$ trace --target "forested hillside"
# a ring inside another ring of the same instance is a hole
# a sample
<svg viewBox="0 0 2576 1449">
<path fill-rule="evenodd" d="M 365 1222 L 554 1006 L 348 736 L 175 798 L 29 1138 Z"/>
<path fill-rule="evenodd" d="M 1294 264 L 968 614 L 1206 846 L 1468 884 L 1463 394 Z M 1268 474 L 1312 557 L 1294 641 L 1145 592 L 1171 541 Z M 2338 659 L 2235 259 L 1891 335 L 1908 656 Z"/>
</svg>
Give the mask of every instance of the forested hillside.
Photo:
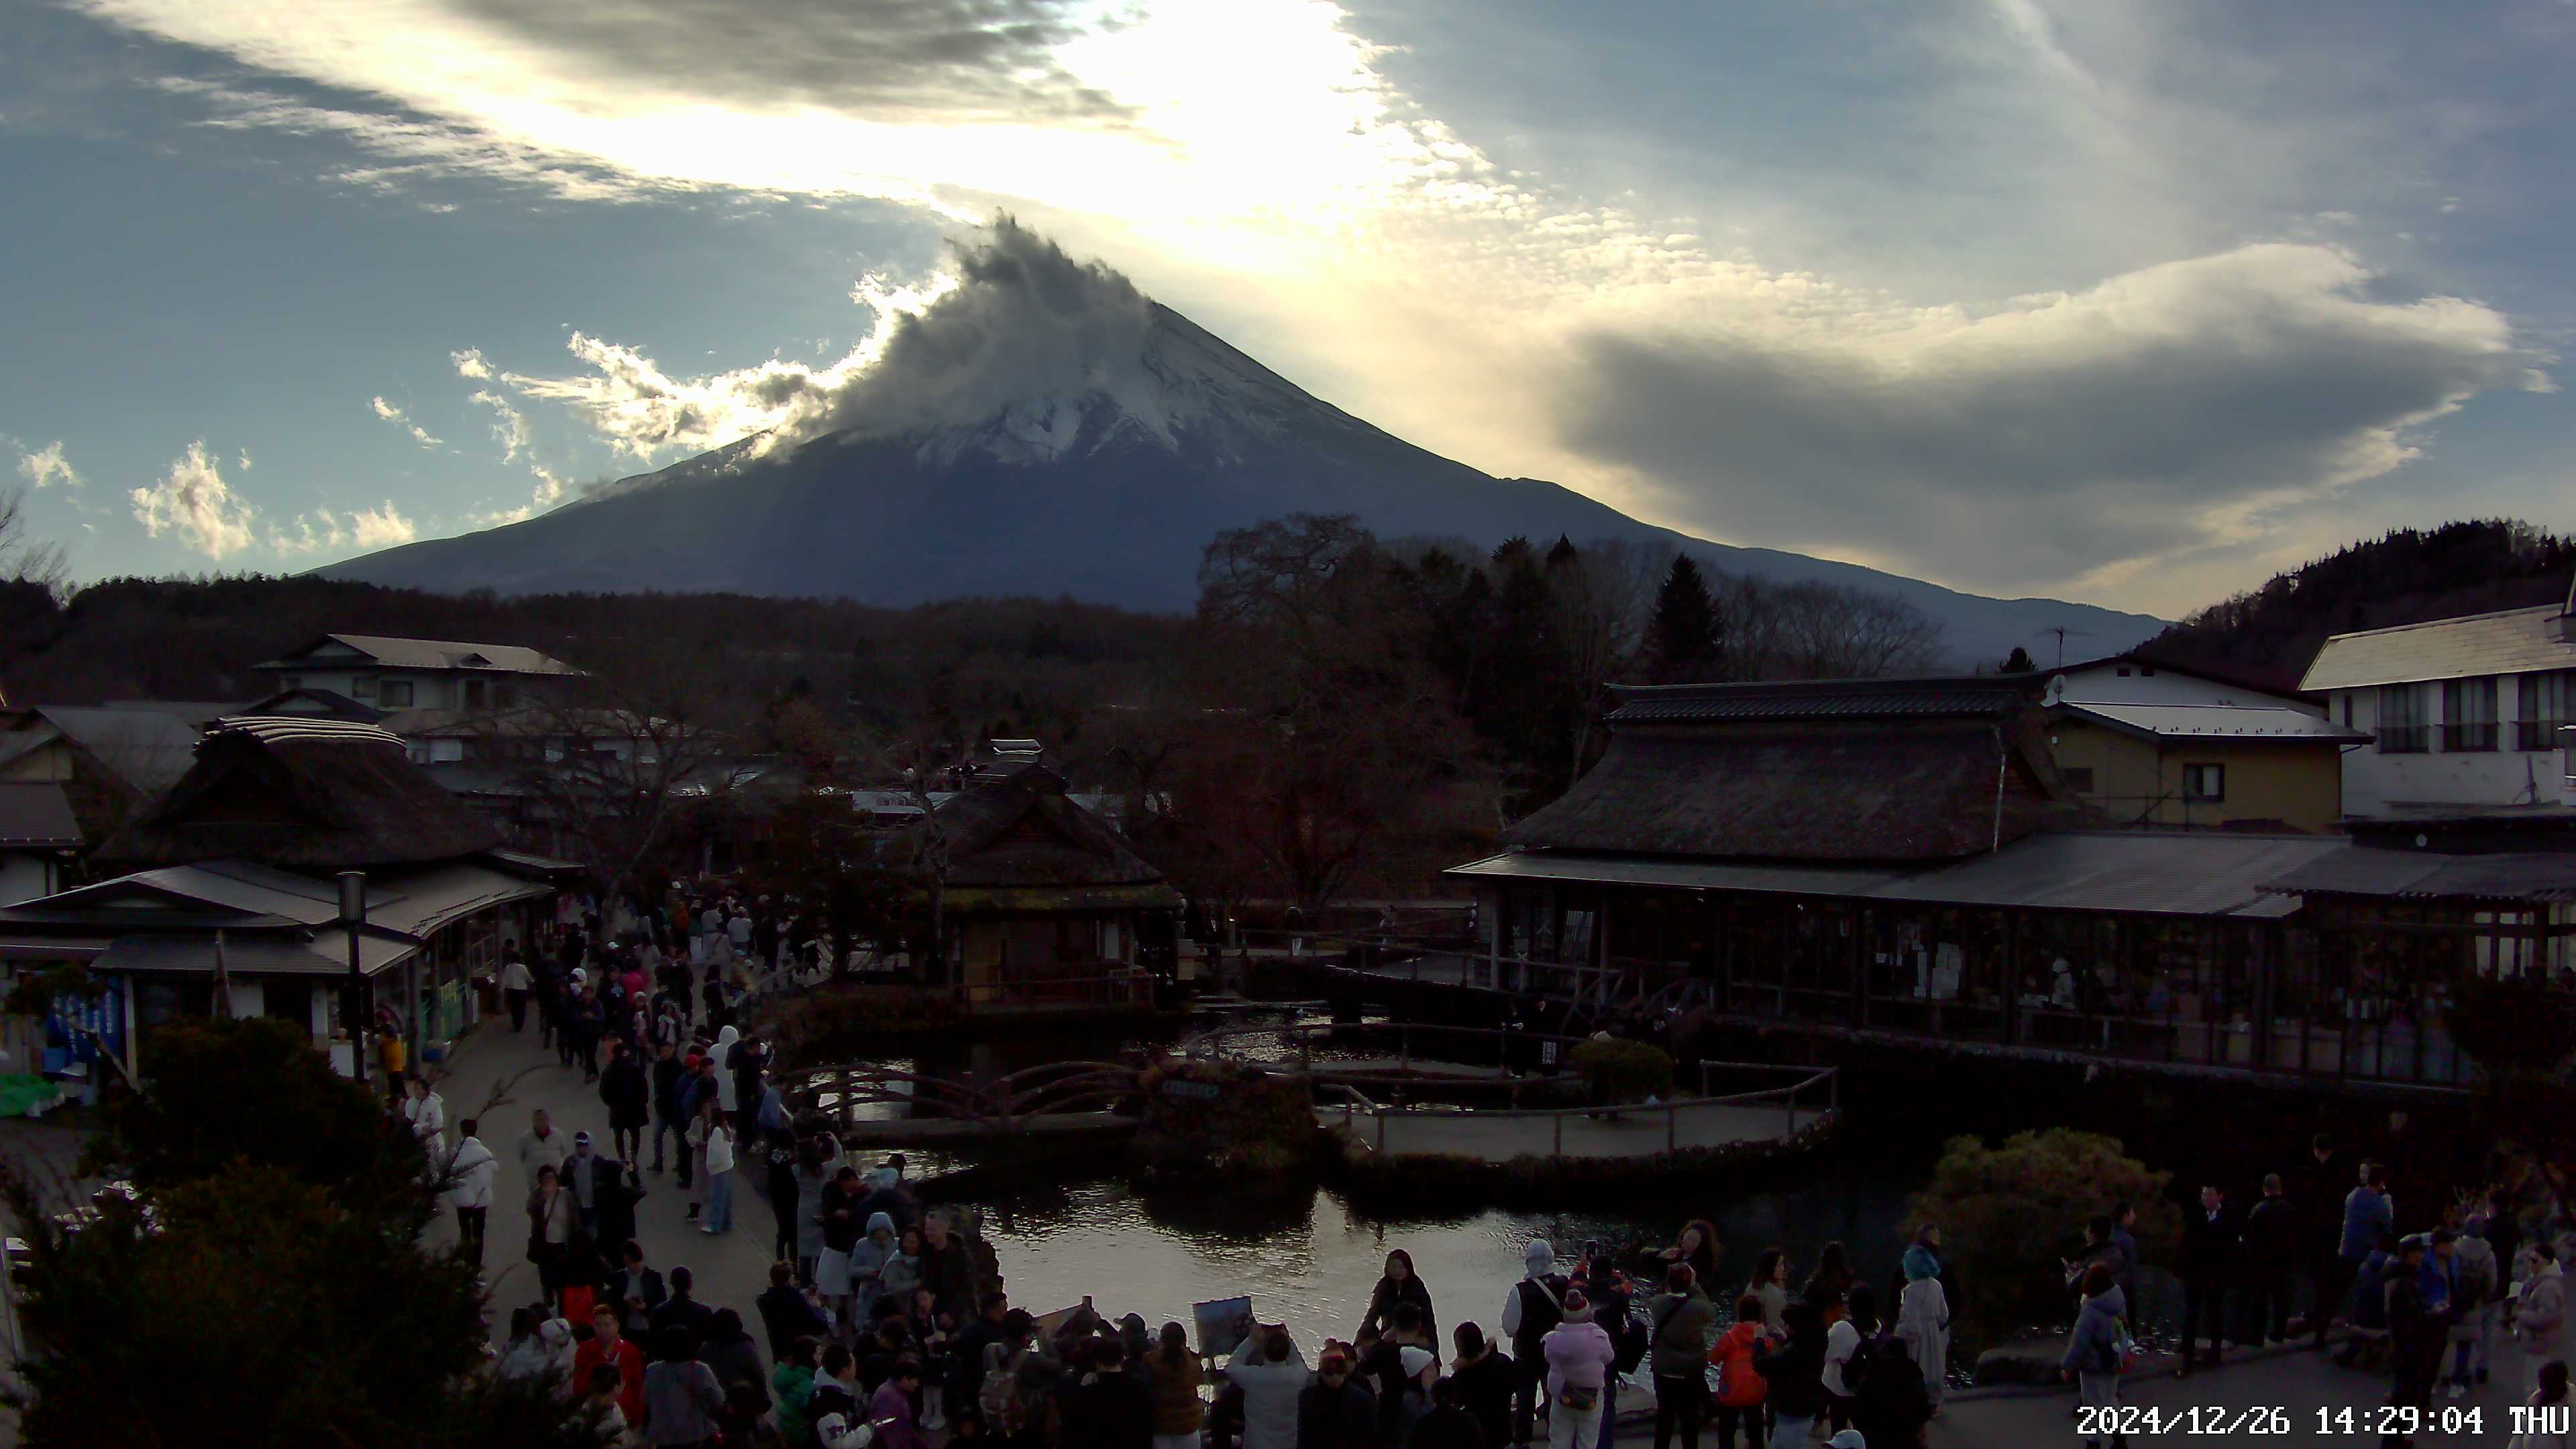
<svg viewBox="0 0 2576 1449">
<path fill-rule="evenodd" d="M 2332 634 L 2564 601 L 2576 570 L 2576 542 L 2522 521 L 2496 519 L 2455 522 L 2429 530 L 2396 530 L 2374 540 L 2358 542 L 2188 617 L 2149 641 L 2140 651 L 2180 663 L 2218 667 L 2286 689 L 2293 688 L 2324 640 Z"/>
</svg>

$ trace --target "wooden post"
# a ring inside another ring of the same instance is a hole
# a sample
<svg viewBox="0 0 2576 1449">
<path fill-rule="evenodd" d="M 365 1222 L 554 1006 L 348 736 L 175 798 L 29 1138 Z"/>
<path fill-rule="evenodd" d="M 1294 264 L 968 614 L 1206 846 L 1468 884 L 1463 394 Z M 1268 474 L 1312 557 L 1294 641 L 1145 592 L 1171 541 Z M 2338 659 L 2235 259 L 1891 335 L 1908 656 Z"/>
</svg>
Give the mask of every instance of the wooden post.
<svg viewBox="0 0 2576 1449">
<path fill-rule="evenodd" d="M 1553 1114 L 1554 1130 L 1554 1138 L 1553 1155 L 1559 1157 L 1563 1155 L 1563 1138 L 1564 1114 L 1561 1110 Z"/>
<path fill-rule="evenodd" d="M 1389 1109 L 1381 1106 L 1377 1111 L 1377 1150 L 1382 1157 L 1385 1153 L 1387 1124 Z"/>
</svg>

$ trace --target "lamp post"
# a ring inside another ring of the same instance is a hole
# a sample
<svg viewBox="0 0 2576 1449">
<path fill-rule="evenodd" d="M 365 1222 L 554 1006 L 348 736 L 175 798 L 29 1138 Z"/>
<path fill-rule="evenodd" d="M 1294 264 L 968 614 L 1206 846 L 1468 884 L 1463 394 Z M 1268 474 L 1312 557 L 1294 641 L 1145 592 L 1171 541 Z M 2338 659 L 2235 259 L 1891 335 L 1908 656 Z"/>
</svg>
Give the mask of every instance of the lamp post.
<svg viewBox="0 0 2576 1449">
<path fill-rule="evenodd" d="M 339 872 L 339 916 L 346 933 L 348 975 L 342 1014 L 351 1045 L 353 1078 L 363 1087 L 367 1082 L 365 981 L 360 962 L 360 937 L 365 918 L 365 874 L 359 871 Z"/>
</svg>

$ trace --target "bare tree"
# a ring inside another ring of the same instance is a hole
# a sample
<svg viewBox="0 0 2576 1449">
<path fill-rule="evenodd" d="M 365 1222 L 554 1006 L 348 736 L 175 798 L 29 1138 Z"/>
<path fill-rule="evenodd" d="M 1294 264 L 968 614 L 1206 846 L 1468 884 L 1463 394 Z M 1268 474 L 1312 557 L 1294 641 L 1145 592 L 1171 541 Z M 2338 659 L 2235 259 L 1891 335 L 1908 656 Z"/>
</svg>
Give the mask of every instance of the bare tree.
<svg viewBox="0 0 2576 1449">
<path fill-rule="evenodd" d="M 0 580 L 37 584 L 55 594 L 61 593 L 69 573 L 66 553 L 60 542 L 33 539 L 24 509 L 27 490 L 21 485 L 0 490 Z"/>
<path fill-rule="evenodd" d="M 1812 679 L 1868 677 L 1928 669 L 1937 661 L 1940 627 L 1908 602 L 1887 594 L 1813 581 L 1779 583 L 1746 577 L 1720 575 L 1711 582 L 1730 656 L 1743 677 L 1755 679 Z"/>
</svg>

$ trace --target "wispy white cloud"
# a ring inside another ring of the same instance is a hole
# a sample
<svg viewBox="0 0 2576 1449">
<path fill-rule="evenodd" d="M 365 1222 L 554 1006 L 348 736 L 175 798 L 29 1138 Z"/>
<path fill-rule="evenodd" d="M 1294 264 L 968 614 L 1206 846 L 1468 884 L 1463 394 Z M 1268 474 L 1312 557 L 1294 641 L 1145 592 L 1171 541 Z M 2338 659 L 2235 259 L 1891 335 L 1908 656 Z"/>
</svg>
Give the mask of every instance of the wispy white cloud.
<svg viewBox="0 0 2576 1449">
<path fill-rule="evenodd" d="M 202 439 L 192 442 L 158 483 L 129 491 L 133 515 L 151 538 L 170 533 L 187 547 L 216 561 L 252 546 L 257 509 L 233 493 Z"/>
<path fill-rule="evenodd" d="M 489 379 L 494 375 L 479 349 L 470 348 L 450 353 L 450 359 L 461 377 L 478 380 Z"/>
<path fill-rule="evenodd" d="M 41 489 L 51 486 L 79 487 L 83 481 L 82 476 L 66 458 L 62 440 L 56 439 L 41 448 L 32 449 L 11 440 L 20 453 L 16 471 L 31 488 Z"/>
<path fill-rule="evenodd" d="M 425 449 L 435 450 L 444 443 L 408 417 L 404 409 L 390 403 L 383 396 L 374 396 L 369 402 L 375 415 L 402 428 Z"/>
<path fill-rule="evenodd" d="M 265 541 L 272 550 L 286 554 L 305 554 L 350 547 L 369 551 L 412 542 L 417 537 L 418 527 L 388 499 L 377 507 L 336 512 L 325 507 L 299 514 L 286 529 L 270 528 Z"/>
</svg>

